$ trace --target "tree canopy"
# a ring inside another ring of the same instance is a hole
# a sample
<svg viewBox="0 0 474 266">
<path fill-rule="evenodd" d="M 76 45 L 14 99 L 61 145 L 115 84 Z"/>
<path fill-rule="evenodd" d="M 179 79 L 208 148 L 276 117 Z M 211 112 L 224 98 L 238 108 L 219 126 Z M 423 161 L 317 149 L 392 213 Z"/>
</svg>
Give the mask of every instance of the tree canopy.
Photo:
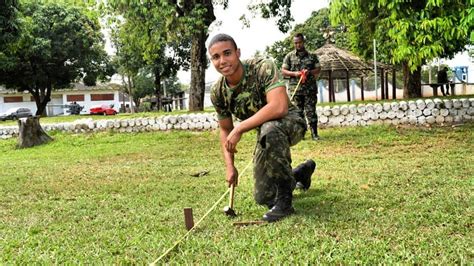
<svg viewBox="0 0 474 266">
<path fill-rule="evenodd" d="M 76 7 L 53 3 L 26 2 L 21 4 L 19 17 L 20 21 L 21 34 L 16 42 L 9 42 L 4 52 L 4 56 L 0 58 L 0 84 L 5 84 L 6 88 L 30 92 L 33 96 L 38 107 L 37 114 L 42 114 L 47 104 L 50 100 L 51 91 L 55 89 L 69 87 L 71 82 L 75 82 L 87 75 L 105 78 L 107 74 L 108 57 L 104 49 L 104 43 L 97 18 L 92 18 Z"/>
<path fill-rule="evenodd" d="M 19 33 L 18 20 L 17 16 L 19 3 L 18 4 L 18 0 L 4 0 L 0 2 L 0 50 L 3 50 L 7 43 L 11 42 L 17 37 Z"/>
<path fill-rule="evenodd" d="M 350 35 L 350 42 L 353 49 L 359 54 L 367 58 L 372 58 L 372 47 L 373 39 L 377 40 L 377 58 L 387 63 L 399 64 L 403 66 L 406 78 L 404 86 L 405 96 L 414 97 L 421 96 L 420 73 L 422 64 L 436 57 L 452 57 L 455 53 L 464 49 L 467 44 L 474 42 L 473 28 L 474 24 L 474 13 L 473 0 L 431 0 L 417 1 L 413 0 L 405 1 L 371 0 L 332 0 L 330 6 L 331 12 L 330 16 L 333 23 L 343 23 L 347 28 Z"/>
<path fill-rule="evenodd" d="M 288 36 L 284 39 L 276 42 L 271 46 L 266 48 L 266 52 L 272 56 L 276 61 L 278 66 L 280 67 L 286 54 L 294 49 L 293 38 L 296 33 L 302 33 L 305 37 L 305 48 L 309 51 L 313 51 L 321 47 L 326 43 L 328 36 L 324 36 L 325 32 L 331 31 L 334 33 L 332 37 L 334 44 L 341 48 L 348 48 L 347 44 L 346 35 L 343 28 L 341 26 L 333 27 L 330 25 L 329 14 L 329 8 L 323 8 L 316 11 L 313 11 L 310 17 L 303 23 L 295 25 Z"/>
<path fill-rule="evenodd" d="M 177 72 L 180 68 L 187 70 L 189 66 L 189 55 L 190 45 L 189 38 L 180 35 L 180 32 L 171 30 L 174 20 L 166 18 L 174 17 L 170 10 L 169 4 L 165 1 L 157 3 L 153 1 L 135 2 L 126 2 L 113 0 L 108 2 L 108 10 L 112 18 L 109 24 L 112 30 L 112 39 L 117 51 L 118 64 L 120 65 L 121 74 L 130 76 L 132 80 L 136 79 L 137 73 L 141 71 L 149 72 L 151 69 L 151 74 L 154 78 L 154 94 L 159 100 L 161 97 L 161 81 L 176 76 Z M 130 86 L 134 86 L 133 82 L 129 84 L 129 92 L 133 94 Z"/>
</svg>

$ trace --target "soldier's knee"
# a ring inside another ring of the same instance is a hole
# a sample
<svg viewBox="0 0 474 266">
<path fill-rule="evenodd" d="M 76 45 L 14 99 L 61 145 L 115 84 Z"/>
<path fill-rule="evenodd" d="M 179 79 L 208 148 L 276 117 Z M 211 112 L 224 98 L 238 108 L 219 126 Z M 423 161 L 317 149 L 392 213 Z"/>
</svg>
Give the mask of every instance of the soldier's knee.
<svg viewBox="0 0 474 266">
<path fill-rule="evenodd" d="M 261 136 L 268 136 L 271 138 L 276 137 L 282 135 L 284 135 L 284 131 L 283 133 L 281 122 L 277 120 L 273 120 L 264 123 L 261 128 Z"/>
<path fill-rule="evenodd" d="M 265 135 L 268 134 L 268 133 L 276 130 L 278 126 L 278 122 L 275 120 L 270 120 L 272 121 L 268 121 L 262 124 L 261 129 L 261 135 Z"/>
</svg>

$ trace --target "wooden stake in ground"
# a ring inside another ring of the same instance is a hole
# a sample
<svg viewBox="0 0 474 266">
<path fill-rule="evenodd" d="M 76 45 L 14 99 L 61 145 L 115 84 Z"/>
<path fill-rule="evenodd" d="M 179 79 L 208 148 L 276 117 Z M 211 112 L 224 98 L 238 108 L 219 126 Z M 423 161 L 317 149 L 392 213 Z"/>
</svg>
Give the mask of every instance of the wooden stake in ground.
<svg viewBox="0 0 474 266">
<path fill-rule="evenodd" d="M 43 144 L 49 142 L 53 139 L 48 135 L 44 131 L 39 122 L 39 116 L 32 116 L 34 117 L 20 118 L 18 121 L 19 128 L 18 147 L 21 148 L 26 148 L 35 146 Z"/>
<path fill-rule="evenodd" d="M 194 223 L 193 219 L 192 208 L 184 208 L 185 225 L 187 230 L 189 231 L 190 230 L 194 227 Z"/>
</svg>

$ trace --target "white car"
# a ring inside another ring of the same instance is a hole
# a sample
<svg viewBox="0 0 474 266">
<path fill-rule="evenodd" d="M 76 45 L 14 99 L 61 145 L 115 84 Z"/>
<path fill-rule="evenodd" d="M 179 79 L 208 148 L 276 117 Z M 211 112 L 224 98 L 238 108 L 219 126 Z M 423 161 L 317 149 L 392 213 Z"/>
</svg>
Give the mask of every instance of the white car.
<svg viewBox="0 0 474 266">
<path fill-rule="evenodd" d="M 14 107 L 16 108 L 11 108 L 9 109 L 5 112 L 0 114 L 0 119 L 1 121 L 10 120 L 15 120 L 19 118 L 28 117 L 34 116 L 29 108 L 19 107 Z"/>
</svg>

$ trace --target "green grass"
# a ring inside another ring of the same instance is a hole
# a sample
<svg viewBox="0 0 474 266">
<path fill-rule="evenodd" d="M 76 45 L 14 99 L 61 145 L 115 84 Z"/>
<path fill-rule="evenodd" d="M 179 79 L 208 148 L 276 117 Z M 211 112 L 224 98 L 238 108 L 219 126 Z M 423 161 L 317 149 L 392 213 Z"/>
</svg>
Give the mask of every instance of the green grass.
<svg viewBox="0 0 474 266">
<path fill-rule="evenodd" d="M 231 222 L 259 219 L 266 209 L 255 204 L 252 197 L 252 178 L 250 169 L 245 172 L 236 191 L 235 208 L 239 216 L 231 221 L 221 211 L 227 203 L 227 198 L 182 242 L 162 262 L 173 264 L 329 264 L 471 264 L 474 259 L 473 241 L 474 123 L 455 127 L 418 128 L 378 126 L 321 130 L 322 141 L 312 142 L 308 138 L 292 148 L 293 164 L 297 165 L 307 158 L 314 158 L 318 164 L 311 189 L 307 193 L 296 192 L 294 204 L 298 213 L 277 223 L 260 226 L 234 227 Z M 146 264 L 154 261 L 185 234 L 183 207 L 192 207 L 196 223 L 226 190 L 223 164 L 216 132 L 158 132 L 134 134 L 119 134 L 103 133 L 83 135 L 54 134 L 54 143 L 27 149 L 15 149 L 16 139 L 0 141 L 0 264 Z M 248 133 L 240 142 L 236 165 L 242 170 L 251 158 L 255 137 L 255 133 Z M 208 169 L 209 175 L 195 177 L 190 175 Z"/>
</svg>

